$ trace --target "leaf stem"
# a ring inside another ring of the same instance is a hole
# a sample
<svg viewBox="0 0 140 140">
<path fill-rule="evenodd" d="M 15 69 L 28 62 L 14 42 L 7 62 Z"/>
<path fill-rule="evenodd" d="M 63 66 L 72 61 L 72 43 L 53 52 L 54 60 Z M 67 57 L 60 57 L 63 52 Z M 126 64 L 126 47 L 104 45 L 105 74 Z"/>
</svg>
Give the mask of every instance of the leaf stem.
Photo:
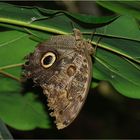
<svg viewBox="0 0 140 140">
<path fill-rule="evenodd" d="M 5 23 L 7 23 L 20 26 L 26 27 L 34 29 L 36 29 L 49 32 L 63 34 L 67 34 L 67 32 L 62 31 L 55 29 L 47 27 L 37 25 L 33 23 L 31 23 L 31 21 L 28 22 L 16 20 L 14 19 L 10 19 L 2 17 L 0 17 L 0 22 Z"/>
<path fill-rule="evenodd" d="M 20 64 L 15 64 L 4 66 L 0 67 L 0 71 L 6 69 L 17 67 L 22 66 L 24 64 L 22 63 L 18 63 Z"/>
<path fill-rule="evenodd" d="M 15 80 L 19 82 L 20 82 L 22 81 L 18 78 L 8 73 L 1 70 L 0 69 L 0 74 L 1 74 L 7 77 Z"/>
<path fill-rule="evenodd" d="M 99 48 L 104 49 L 119 55 L 132 61 L 136 63 L 140 64 L 140 61 L 133 58 L 134 57 L 129 56 L 126 54 L 120 52 L 116 50 L 114 50 L 110 48 L 109 47 L 99 43 L 98 46 Z M 92 44 L 97 45 L 95 44 L 97 43 L 92 41 Z"/>
<path fill-rule="evenodd" d="M 0 22 L 5 23 L 7 23 L 20 26 L 31 28 L 40 30 L 54 33 L 63 34 L 69 34 L 66 32 L 62 31 L 55 29 L 54 29 L 50 27 L 46 27 L 37 25 L 33 23 L 32 24 L 30 20 L 29 22 L 14 20 L 16 19 L 12 19 L 1 17 L 0 18 Z M 132 61 L 137 63 L 140 64 L 140 61 L 133 58 L 129 56 L 118 51 L 117 51 L 105 46 L 105 45 L 98 44 L 99 47 L 106 50 L 110 51 L 114 53 L 122 56 L 130 60 L 132 60 Z M 94 33 L 96 34 L 94 35 L 102 35 L 100 34 Z M 92 42 L 93 44 L 95 43 L 93 42 Z M 104 34 L 103 35 L 104 37 Z"/>
<path fill-rule="evenodd" d="M 112 38 L 123 39 L 127 40 L 140 42 L 140 40 L 131 38 L 124 37 L 120 36 L 112 35 L 101 33 L 99 33 L 95 32 L 94 35 L 97 36 L 109 38 Z M 91 32 L 82 32 L 83 35 L 91 35 L 93 33 Z"/>
</svg>

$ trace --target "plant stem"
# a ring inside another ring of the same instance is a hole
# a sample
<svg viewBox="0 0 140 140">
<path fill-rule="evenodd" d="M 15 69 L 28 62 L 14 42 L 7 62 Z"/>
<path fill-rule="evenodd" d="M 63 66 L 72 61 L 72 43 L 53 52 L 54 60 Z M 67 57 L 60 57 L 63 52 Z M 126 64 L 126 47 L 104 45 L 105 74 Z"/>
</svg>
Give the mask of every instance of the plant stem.
<svg viewBox="0 0 140 140">
<path fill-rule="evenodd" d="M 18 78 L 8 73 L 1 70 L 0 69 L 0 74 L 1 74 L 9 78 L 11 78 L 19 82 L 20 82 L 22 81 Z"/>
<path fill-rule="evenodd" d="M 0 70 L 8 69 L 11 68 L 18 67 L 23 65 L 23 63 L 18 63 L 20 64 L 15 64 L 4 66 L 0 67 Z"/>
</svg>

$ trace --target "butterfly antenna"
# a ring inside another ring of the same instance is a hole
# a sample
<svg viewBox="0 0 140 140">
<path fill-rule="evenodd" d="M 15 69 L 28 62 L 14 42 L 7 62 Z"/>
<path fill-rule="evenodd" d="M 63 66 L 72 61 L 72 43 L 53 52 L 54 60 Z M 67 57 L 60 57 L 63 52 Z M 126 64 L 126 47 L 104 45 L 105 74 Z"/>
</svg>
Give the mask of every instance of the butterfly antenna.
<svg viewBox="0 0 140 140">
<path fill-rule="evenodd" d="M 94 37 L 95 32 L 96 34 L 96 29 L 92 32 L 90 41 L 92 42 L 92 41 Z"/>
<path fill-rule="evenodd" d="M 95 50 L 96 53 L 96 50 L 100 41 L 101 41 L 102 37 L 99 37 L 94 48 Z"/>
<path fill-rule="evenodd" d="M 72 21 L 70 22 L 71 24 L 72 29 L 76 28 L 75 27 L 73 22 Z"/>
<path fill-rule="evenodd" d="M 96 43 L 94 49 L 95 49 L 95 53 L 97 48 L 97 47 L 99 43 L 102 38 L 100 37 L 99 37 Z M 92 31 L 91 38 L 90 42 L 92 42 L 93 39 L 95 35 L 96 31 L 96 28 L 93 33 Z"/>
</svg>

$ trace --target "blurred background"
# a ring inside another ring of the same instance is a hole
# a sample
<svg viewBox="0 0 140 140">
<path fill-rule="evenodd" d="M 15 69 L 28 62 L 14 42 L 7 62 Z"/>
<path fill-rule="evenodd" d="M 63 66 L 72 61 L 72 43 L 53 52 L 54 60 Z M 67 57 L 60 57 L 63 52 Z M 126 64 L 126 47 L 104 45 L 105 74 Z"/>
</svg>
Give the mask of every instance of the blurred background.
<svg viewBox="0 0 140 140">
<path fill-rule="evenodd" d="M 115 138 L 119 139 L 124 138 L 140 138 L 140 101 L 138 100 L 127 98 L 116 92 L 110 84 L 104 81 L 102 81 L 96 89 L 91 89 L 88 95 L 87 99 L 83 108 L 79 115 L 73 123 L 68 127 L 63 130 L 58 131 L 55 127 L 52 122 L 53 127 L 50 129 L 37 129 L 30 131 L 21 131 L 8 127 L 11 133 L 15 139 L 20 139 L 33 138 L 31 139 L 40 138 L 68 138 L 81 138 L 79 139 L 86 138 Z M 75 12 L 97 16 L 115 15 L 116 14 L 100 6 L 94 1 L 67 1 L 63 0 L 61 1 L 46 1 L 48 2 L 43 1 L 41 2 L 37 1 L 31 2 L 33 1 L 13 1 L 7 2 L 12 4 L 30 6 L 37 6 L 50 9 L 66 10 L 71 12 Z"/>
</svg>

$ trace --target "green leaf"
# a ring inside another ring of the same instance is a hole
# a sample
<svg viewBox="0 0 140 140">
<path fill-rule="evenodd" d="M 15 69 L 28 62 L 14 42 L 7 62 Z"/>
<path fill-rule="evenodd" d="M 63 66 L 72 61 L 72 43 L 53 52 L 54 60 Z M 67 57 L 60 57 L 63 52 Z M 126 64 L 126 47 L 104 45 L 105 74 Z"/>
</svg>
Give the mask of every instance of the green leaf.
<svg viewBox="0 0 140 140">
<path fill-rule="evenodd" d="M 3 122 L 4 121 L 0 120 L 0 138 L 3 139 L 8 139 L 13 140 L 13 138 L 7 127 Z"/>
<path fill-rule="evenodd" d="M 83 25 L 83 23 L 90 24 L 90 26 L 95 27 L 98 23 L 101 27 L 102 26 L 108 23 L 109 23 L 117 18 L 117 16 L 103 17 L 102 18 L 84 15 L 68 13 L 69 12 L 60 11 L 48 10 L 36 7 L 32 8 L 30 8 L 18 7 L 13 5 L 2 3 L 0 3 L 0 22 L 3 23 L 7 23 L 11 25 L 15 25 L 33 29 L 38 30 L 45 31 L 53 33 L 66 34 L 70 32 L 71 32 L 72 28 L 71 22 L 73 21 L 73 23 L 76 19 L 77 23 L 73 25 L 80 26 L 78 25 Z M 56 22 L 57 20 L 57 24 L 53 24 Z M 73 20 L 71 19 L 74 19 L 74 21 Z"/>
<path fill-rule="evenodd" d="M 37 100 L 36 101 L 36 96 L 32 93 L 27 93 L 26 95 L 22 95 L 21 92 L 21 83 L 20 85 L 18 81 L 14 81 L 20 79 L 21 75 L 21 66 L 23 62 L 24 64 L 24 59 L 23 59 L 29 52 L 33 51 L 36 45 L 36 42 L 35 42 L 30 39 L 29 40 L 29 35 L 22 32 L 16 31 L 12 31 L 1 32 L 0 35 L 1 38 L 0 43 L 0 94 L 0 117 L 4 122 L 13 127 L 18 129 L 25 130 L 29 130 L 37 127 L 46 128 L 50 128 L 47 113 L 44 109 L 42 103 Z M 14 76 L 12 77 L 9 76 Z M 11 79 L 16 79 L 14 80 Z"/>
<path fill-rule="evenodd" d="M 37 96 L 36 95 L 32 93 L 28 93 L 25 95 L 24 95 L 17 93 L 0 93 L 0 115 L 2 120 L 12 127 L 22 130 L 29 130 L 33 129 L 37 127 L 44 128 L 49 128 L 50 126 L 48 121 L 48 117 L 41 103 L 37 100 Z"/>
<path fill-rule="evenodd" d="M 104 50 L 98 50 L 96 61 L 94 65 L 94 69 L 93 73 L 94 77 L 99 79 L 101 80 L 105 80 L 110 82 L 115 88 L 116 89 L 122 94 L 129 97 L 135 98 L 139 98 L 140 85 L 139 81 L 140 73 L 140 66 L 135 64 L 135 65 L 129 62 L 130 61 L 126 59 L 108 52 Z M 117 40 L 116 38 L 116 42 L 120 40 L 119 39 Z"/>
<path fill-rule="evenodd" d="M 118 13 L 124 15 L 129 15 L 127 14 L 131 15 L 140 20 L 140 10 L 139 12 L 140 3 L 137 1 L 97 1 L 98 4 L 110 10 L 116 12 L 114 13 Z"/>
<path fill-rule="evenodd" d="M 98 31 L 99 33 L 104 31 L 104 35 L 107 36 L 118 38 L 120 38 L 130 40 L 140 41 L 140 33 L 138 25 L 135 19 L 136 18 L 134 18 L 131 16 L 120 16 L 120 17 L 110 24 L 101 28 L 97 29 L 97 33 Z M 122 26 L 119 26 L 120 25 Z"/>
<path fill-rule="evenodd" d="M 8 31 L 4 32 L 0 32 L 0 39 L 1 37 L 0 44 L 0 55 L 1 59 L 0 60 L 0 69 L 2 69 L 6 66 L 13 65 L 12 67 L 14 67 L 14 65 L 21 64 L 24 62 L 24 57 L 29 53 L 34 50 L 35 47 L 37 43 L 29 39 L 29 35 L 25 33 L 16 31 Z M 10 73 L 11 74 L 15 75 L 18 79 L 19 78 L 21 74 L 21 69 L 18 67 L 11 69 L 6 69 L 5 71 Z"/>
<path fill-rule="evenodd" d="M 108 36 L 105 36 L 102 39 L 98 45 L 97 53 L 96 55 L 93 74 L 96 79 L 109 81 L 116 89 L 118 91 L 123 95 L 128 97 L 135 98 L 140 98 L 140 85 L 138 81 L 139 81 L 140 73 L 140 56 L 139 58 L 140 50 L 140 32 L 135 20 L 130 16 L 122 16 L 115 21 L 111 24 L 103 28 L 100 28 L 99 31 L 105 30 L 103 31 L 105 31 L 104 35 L 106 34 Z M 130 25 L 132 25 L 131 27 L 130 29 Z"/>
<path fill-rule="evenodd" d="M 62 11 L 54 10 L 46 9 L 35 7 L 44 15 L 48 16 L 52 15 L 51 16 L 55 14 L 55 15 L 58 14 L 62 14 L 62 13 L 69 17 L 71 19 L 75 21 L 75 20 L 80 23 L 80 22 L 82 23 L 86 23 L 86 25 L 87 25 L 91 24 L 92 26 L 95 25 L 99 25 L 101 26 L 107 24 L 112 21 L 114 20 L 119 16 L 106 16 L 105 18 L 105 16 L 101 18 L 92 16 L 92 15 L 81 14 L 77 13 L 72 13 L 61 10 Z"/>
</svg>

